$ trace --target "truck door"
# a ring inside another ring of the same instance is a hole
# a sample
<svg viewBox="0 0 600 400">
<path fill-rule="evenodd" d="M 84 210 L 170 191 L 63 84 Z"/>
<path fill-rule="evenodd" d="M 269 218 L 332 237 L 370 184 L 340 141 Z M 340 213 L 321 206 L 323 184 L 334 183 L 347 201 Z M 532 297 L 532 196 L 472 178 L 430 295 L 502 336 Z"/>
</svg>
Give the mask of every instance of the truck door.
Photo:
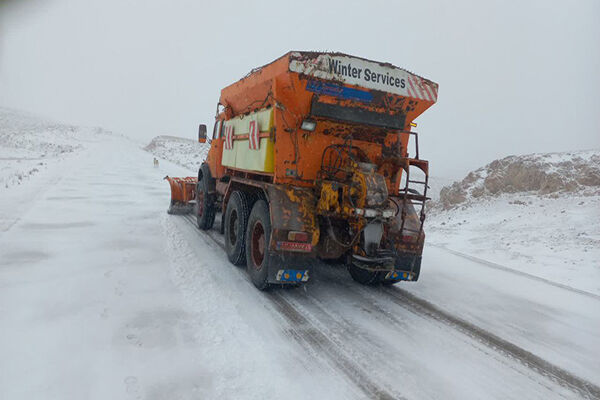
<svg viewBox="0 0 600 400">
<path fill-rule="evenodd" d="M 224 174 L 224 168 L 221 163 L 222 154 L 223 148 L 223 121 L 219 118 L 215 123 L 212 136 L 211 147 L 207 156 L 207 162 L 209 165 L 211 172 L 216 179 L 221 178 Z"/>
</svg>

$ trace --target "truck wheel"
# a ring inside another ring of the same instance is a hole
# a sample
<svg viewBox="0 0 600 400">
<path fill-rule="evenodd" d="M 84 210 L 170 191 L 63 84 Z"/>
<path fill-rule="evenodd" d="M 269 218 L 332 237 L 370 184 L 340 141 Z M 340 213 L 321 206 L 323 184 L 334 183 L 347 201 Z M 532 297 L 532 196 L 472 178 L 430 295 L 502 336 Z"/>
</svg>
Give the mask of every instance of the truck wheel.
<svg viewBox="0 0 600 400">
<path fill-rule="evenodd" d="M 370 271 L 364 269 L 357 266 L 350 262 L 348 265 L 348 270 L 351 276 L 355 281 L 364 285 L 370 285 L 378 283 L 378 272 Z"/>
<path fill-rule="evenodd" d="M 270 239 L 271 231 L 270 215 L 268 206 L 265 200 L 257 200 L 253 207 L 248 220 L 246 235 L 246 251 L 247 271 L 254 285 L 260 290 L 264 290 L 269 287 L 268 280 L 269 259 L 268 254 L 268 247 Z"/>
<path fill-rule="evenodd" d="M 196 210 L 197 222 L 199 229 L 208 230 L 212 228 L 215 218 L 215 205 L 210 194 L 210 171 L 207 165 L 203 164 L 201 168 L 200 174 L 197 186 L 196 199 Z"/>
<path fill-rule="evenodd" d="M 231 196 L 227 205 L 225 216 L 225 227 L 224 231 L 226 252 L 229 260 L 235 265 L 243 265 L 246 261 L 246 249 L 245 242 L 246 230 L 249 214 L 248 198 L 246 194 L 240 191 L 234 191 Z"/>
</svg>

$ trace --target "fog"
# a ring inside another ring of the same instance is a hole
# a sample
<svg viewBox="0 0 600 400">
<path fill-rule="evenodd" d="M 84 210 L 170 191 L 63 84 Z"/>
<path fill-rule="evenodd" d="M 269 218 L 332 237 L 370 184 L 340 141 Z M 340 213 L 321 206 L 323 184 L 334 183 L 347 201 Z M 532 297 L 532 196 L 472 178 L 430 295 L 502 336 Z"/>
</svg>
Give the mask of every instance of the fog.
<svg viewBox="0 0 600 400">
<path fill-rule="evenodd" d="M 505 155 L 596 148 L 600 145 L 600 1 L 549 1 L 486 1 L 392 2 L 368 1 L 240 2 L 164 1 L 156 0 L 134 1 L 30 0 L 0 2 L 0 106 L 33 112 L 63 122 L 105 127 L 146 142 L 156 135 L 166 134 L 194 138 L 200 121 L 212 125 L 220 89 L 246 75 L 252 68 L 266 64 L 290 50 L 335 50 L 397 65 L 439 83 L 439 102 L 417 119 L 422 157 L 431 159 L 433 176 L 455 177 Z"/>
</svg>

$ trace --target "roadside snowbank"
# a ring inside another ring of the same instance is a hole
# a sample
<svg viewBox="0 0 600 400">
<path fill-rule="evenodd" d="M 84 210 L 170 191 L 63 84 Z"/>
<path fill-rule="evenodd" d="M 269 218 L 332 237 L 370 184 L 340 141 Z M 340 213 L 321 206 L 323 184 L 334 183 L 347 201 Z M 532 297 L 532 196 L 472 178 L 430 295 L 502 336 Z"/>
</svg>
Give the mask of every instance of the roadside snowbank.
<svg viewBox="0 0 600 400">
<path fill-rule="evenodd" d="M 167 160 L 184 167 L 192 171 L 198 171 L 207 154 L 211 146 L 207 143 L 200 143 L 193 140 L 171 136 L 156 136 L 144 149 L 159 158 Z"/>
<path fill-rule="evenodd" d="M 0 107 L 0 233 L 7 231 L 16 223 L 45 192 L 67 176 L 72 176 L 78 172 L 72 167 L 78 157 L 84 156 L 92 144 L 100 142 L 110 137 L 118 137 L 129 142 L 129 139 L 100 128 L 75 126 L 53 122 L 25 112 Z"/>
<path fill-rule="evenodd" d="M 525 272 L 580 289 L 600 294 L 600 214 L 600 196 L 561 196 L 557 198 L 548 198 L 531 195 L 513 196 L 503 195 L 497 198 L 482 200 L 480 204 L 463 208 L 431 213 L 426 223 L 427 238 L 428 242 L 504 265 L 512 269 Z"/>
<path fill-rule="evenodd" d="M 0 108 L 0 192 L 16 185 L 20 185 L 38 173 L 80 151 L 85 147 L 84 142 L 95 136 L 111 134 L 101 128 L 92 128 L 80 127 L 48 121 L 21 111 Z"/>
<path fill-rule="evenodd" d="M 426 224 L 429 243 L 441 246 L 556 282 L 595 293 L 600 295 L 600 194 L 600 151 L 539 154 L 523 156 L 513 156 L 498 160 L 470 173 L 462 180 L 442 189 L 440 202 L 432 204 Z"/>
</svg>

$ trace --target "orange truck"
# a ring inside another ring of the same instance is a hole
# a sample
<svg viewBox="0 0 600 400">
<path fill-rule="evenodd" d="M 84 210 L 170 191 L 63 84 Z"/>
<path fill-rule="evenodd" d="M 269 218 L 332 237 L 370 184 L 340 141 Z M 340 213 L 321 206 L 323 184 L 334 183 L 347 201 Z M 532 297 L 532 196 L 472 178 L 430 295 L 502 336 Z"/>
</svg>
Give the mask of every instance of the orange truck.
<svg viewBox="0 0 600 400">
<path fill-rule="evenodd" d="M 200 125 L 199 142 L 210 142 L 210 150 L 196 177 L 176 178 L 166 177 L 171 186 L 171 213 L 196 213 L 198 227 L 203 230 L 213 229 L 216 214 L 221 213 L 220 226 L 228 259 L 235 265 L 246 265 L 250 278 L 256 287 L 263 290 L 273 285 L 296 285 L 307 282 L 318 259 L 345 262 L 352 278 L 363 284 L 391 284 L 401 281 L 416 281 L 419 276 L 425 235 L 423 229 L 428 180 L 428 162 L 419 158 L 417 133 L 411 130 L 417 117 L 437 101 L 438 84 L 392 65 L 340 53 L 292 51 L 264 66 L 253 70 L 244 78 L 222 89 L 212 134 L 207 140 L 206 125 Z"/>
</svg>

